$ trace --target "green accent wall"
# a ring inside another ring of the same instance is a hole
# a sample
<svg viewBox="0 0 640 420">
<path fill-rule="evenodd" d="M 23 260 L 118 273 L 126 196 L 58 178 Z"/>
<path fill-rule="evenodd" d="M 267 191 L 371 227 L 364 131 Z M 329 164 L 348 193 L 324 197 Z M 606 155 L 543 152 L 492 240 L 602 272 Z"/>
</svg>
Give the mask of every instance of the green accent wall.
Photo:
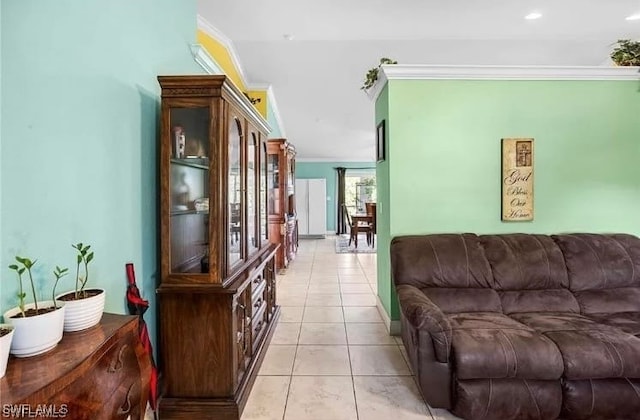
<svg viewBox="0 0 640 420">
<path fill-rule="evenodd" d="M 2 0 L 1 5 L 1 129 L 2 151 L 0 168 L 2 209 L 0 226 L 2 231 L 0 275 L 3 287 L 0 308 L 3 312 L 16 305 L 17 280 L 6 267 L 17 254 L 39 259 L 35 273 L 41 299 L 50 296 L 53 281 L 52 270 L 56 264 L 75 270 L 75 252 L 70 245 L 80 241 L 92 245 L 96 256 L 90 267 L 89 286 L 107 289 L 106 311 L 125 314 L 126 262 L 134 262 L 139 287 L 152 306 L 145 317 L 155 336 L 155 292 L 157 277 L 157 152 L 160 89 L 156 77 L 160 74 L 203 74 L 191 56 L 189 45 L 196 41 L 196 1 L 154 0 L 87 2 L 71 0 Z M 59 292 L 74 288 L 74 275 L 60 280 Z"/>
<path fill-rule="evenodd" d="M 388 118 L 389 110 L 389 88 L 386 84 L 379 95 L 375 105 L 375 114 L 376 128 L 384 119 L 385 125 L 385 160 L 376 163 L 377 204 L 376 208 L 377 262 L 377 276 L 378 296 L 382 305 L 388 314 L 397 313 L 397 302 L 390 277 L 389 247 L 390 243 L 390 216 L 391 212 L 390 193 L 389 163 L 391 159 L 389 143 L 389 130 L 392 123 Z"/>
<path fill-rule="evenodd" d="M 325 179 L 328 199 L 326 205 L 326 216 L 327 220 L 326 224 L 328 232 L 336 232 L 336 223 L 337 219 L 336 212 L 337 176 L 336 167 L 357 168 L 375 169 L 375 163 L 371 162 L 306 162 L 296 161 L 296 178 L 301 179 Z"/>
<path fill-rule="evenodd" d="M 376 105 L 376 119 L 386 118 L 388 122 L 388 168 L 378 164 L 379 198 L 385 184 L 389 185 L 387 215 L 380 217 L 383 228 L 388 217 L 387 233 L 378 230 L 381 249 L 385 242 L 384 236 L 449 232 L 502 233 L 513 232 L 538 233 L 575 232 L 623 232 L 640 235 L 640 164 L 640 93 L 638 81 L 538 81 L 392 80 L 387 85 L 388 93 L 379 96 Z M 534 220 L 530 222 L 501 222 L 501 139 L 510 137 L 534 137 Z M 378 253 L 380 297 L 393 320 L 399 317 L 394 292 L 388 298 L 382 294 L 387 288 L 389 249 Z"/>
</svg>

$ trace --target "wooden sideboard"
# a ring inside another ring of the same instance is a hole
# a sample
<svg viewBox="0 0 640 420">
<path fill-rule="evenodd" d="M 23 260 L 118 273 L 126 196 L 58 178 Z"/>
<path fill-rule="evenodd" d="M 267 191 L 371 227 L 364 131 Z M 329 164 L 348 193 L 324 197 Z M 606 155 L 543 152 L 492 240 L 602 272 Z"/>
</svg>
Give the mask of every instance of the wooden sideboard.
<svg viewBox="0 0 640 420">
<path fill-rule="evenodd" d="M 95 420 L 102 419 L 143 419 L 147 404 L 151 367 L 149 358 L 143 348 L 138 335 L 138 317 L 105 313 L 98 325 L 87 330 L 64 334 L 62 341 L 52 350 L 44 354 L 28 358 L 10 357 L 5 377 L 0 380 L 1 418 L 29 418 L 38 410 L 51 410 L 49 417 Z"/>
</svg>

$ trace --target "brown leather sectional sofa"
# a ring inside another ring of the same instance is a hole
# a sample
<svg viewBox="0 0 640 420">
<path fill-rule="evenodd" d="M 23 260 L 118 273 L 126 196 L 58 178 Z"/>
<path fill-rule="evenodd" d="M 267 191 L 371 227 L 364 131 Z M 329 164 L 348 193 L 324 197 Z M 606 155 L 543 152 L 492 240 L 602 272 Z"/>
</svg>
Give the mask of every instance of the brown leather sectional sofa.
<svg viewBox="0 0 640 420">
<path fill-rule="evenodd" d="M 395 237 L 391 244 L 392 277 L 397 291 L 401 310 L 402 338 L 423 396 L 432 407 L 447 408 L 461 418 L 495 420 L 518 419 L 640 419 L 640 238 L 624 234 L 577 234 L 555 235 L 514 234 L 492 235 L 458 234 Z"/>
</svg>

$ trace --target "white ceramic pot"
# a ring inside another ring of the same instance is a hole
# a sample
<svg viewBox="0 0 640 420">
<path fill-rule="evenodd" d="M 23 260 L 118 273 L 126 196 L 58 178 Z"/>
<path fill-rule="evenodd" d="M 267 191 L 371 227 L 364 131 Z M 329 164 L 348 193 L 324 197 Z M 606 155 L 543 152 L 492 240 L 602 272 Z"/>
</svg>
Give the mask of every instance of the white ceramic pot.
<svg viewBox="0 0 640 420">
<path fill-rule="evenodd" d="M 63 334 L 64 317 L 65 309 L 64 302 L 57 302 L 58 309 L 44 314 L 28 317 L 24 317 L 20 316 L 20 309 L 16 307 L 4 313 L 4 321 L 15 326 L 14 334 L 10 349 L 10 353 L 17 357 L 28 357 L 37 355 L 53 349 L 62 338 Z M 53 307 L 53 301 L 43 301 L 39 303 L 39 308 Z M 24 309 L 30 309 L 35 307 L 34 303 L 26 304 Z"/>
<path fill-rule="evenodd" d="M 15 329 L 12 324 L 0 324 L 0 329 L 8 329 L 11 331 L 9 333 L 1 337 L 0 338 L 0 378 L 4 377 L 6 370 L 12 340 Z"/>
<path fill-rule="evenodd" d="M 100 322 L 104 310 L 106 294 L 104 289 L 95 288 L 86 290 L 87 292 L 94 291 L 99 291 L 99 294 L 87 298 L 75 300 L 64 300 L 65 308 L 64 331 L 69 332 L 80 331 L 92 327 Z M 59 301 L 62 296 L 75 293 L 71 291 L 60 294 L 55 299 Z"/>
</svg>

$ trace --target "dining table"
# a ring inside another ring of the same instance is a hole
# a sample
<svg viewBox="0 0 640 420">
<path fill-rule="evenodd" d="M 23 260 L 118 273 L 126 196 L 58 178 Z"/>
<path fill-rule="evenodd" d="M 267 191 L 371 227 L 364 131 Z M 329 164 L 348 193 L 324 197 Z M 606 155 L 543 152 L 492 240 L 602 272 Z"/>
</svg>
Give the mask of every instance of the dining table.
<svg viewBox="0 0 640 420">
<path fill-rule="evenodd" d="M 356 249 L 358 245 L 357 243 L 358 239 L 359 227 L 367 226 L 368 229 L 367 234 L 367 244 L 371 246 L 372 244 L 371 231 L 368 227 L 372 224 L 374 219 L 373 215 L 362 213 L 357 213 L 351 216 L 353 226 L 352 226 Z"/>
</svg>

